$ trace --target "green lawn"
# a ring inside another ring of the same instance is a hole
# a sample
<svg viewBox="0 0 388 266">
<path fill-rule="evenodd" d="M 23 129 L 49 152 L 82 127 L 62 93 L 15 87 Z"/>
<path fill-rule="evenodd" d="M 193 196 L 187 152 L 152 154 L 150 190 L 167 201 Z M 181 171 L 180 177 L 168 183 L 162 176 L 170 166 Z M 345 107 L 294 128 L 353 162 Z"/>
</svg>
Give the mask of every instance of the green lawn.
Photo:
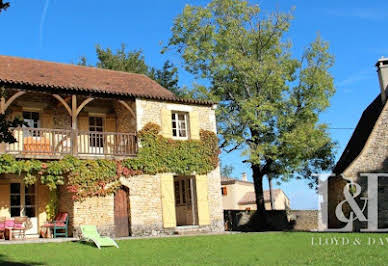
<svg viewBox="0 0 388 266">
<path fill-rule="evenodd" d="M 214 264 L 273 265 L 299 265 L 303 264 L 324 265 L 379 265 L 388 264 L 388 238 L 388 234 L 358 234 L 284 233 L 258 233 L 188 237 L 128 240 L 118 241 L 120 248 L 105 248 L 100 250 L 90 245 L 70 242 L 62 243 L 11 245 L 0 245 L 0 264 L 16 263 L 32 265 L 144 265 L 156 264 L 160 265 L 201 264 Z M 318 245 L 319 239 L 329 239 L 334 237 L 340 240 L 337 245 Z M 341 242 L 343 237 L 355 242 L 344 246 Z M 376 245 L 368 245 L 368 237 L 376 240 Z M 379 242 L 380 238 L 385 241 L 384 246 Z M 314 237 L 314 245 L 311 244 Z"/>
</svg>

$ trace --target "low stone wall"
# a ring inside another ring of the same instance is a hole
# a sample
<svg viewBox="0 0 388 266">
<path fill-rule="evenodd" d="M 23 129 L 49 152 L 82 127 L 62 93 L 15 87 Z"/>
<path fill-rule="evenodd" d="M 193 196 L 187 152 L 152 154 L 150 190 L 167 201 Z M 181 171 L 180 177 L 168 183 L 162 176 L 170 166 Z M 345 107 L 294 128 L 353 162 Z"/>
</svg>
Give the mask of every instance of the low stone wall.
<svg viewBox="0 0 388 266">
<path fill-rule="evenodd" d="M 317 229 L 318 214 L 317 210 L 271 210 L 266 212 L 266 220 L 265 222 L 267 226 L 266 229 L 268 230 L 281 231 L 308 231 Z M 224 212 L 225 226 L 225 230 L 234 231 L 255 231 L 259 230 L 257 227 L 257 221 L 261 218 L 254 215 L 257 213 L 254 211 L 226 210 Z"/>
<path fill-rule="evenodd" d="M 306 231 L 317 230 L 318 228 L 318 210 L 290 210 L 289 212 L 289 216 L 291 221 L 295 221 L 293 226 L 293 230 L 298 231 Z"/>
</svg>

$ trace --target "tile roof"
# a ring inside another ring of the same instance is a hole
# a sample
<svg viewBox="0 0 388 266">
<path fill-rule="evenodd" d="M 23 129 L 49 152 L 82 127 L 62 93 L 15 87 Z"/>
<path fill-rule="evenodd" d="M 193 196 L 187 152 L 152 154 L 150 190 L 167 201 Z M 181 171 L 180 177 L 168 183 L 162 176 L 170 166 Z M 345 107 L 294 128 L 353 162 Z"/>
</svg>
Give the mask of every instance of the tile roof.
<svg viewBox="0 0 388 266">
<path fill-rule="evenodd" d="M 343 173 L 346 169 L 356 158 L 360 153 L 364 147 L 373 129 L 375 124 L 383 109 L 383 105 L 380 94 L 379 93 L 375 99 L 372 102 L 363 112 L 361 117 L 348 143 L 336 165 L 333 171 L 334 173 L 339 174 Z"/>
<path fill-rule="evenodd" d="M 255 192 L 247 192 L 241 199 L 241 200 L 237 203 L 241 205 L 250 204 L 256 204 L 256 199 Z M 272 190 L 273 198 L 274 199 L 279 196 L 282 191 L 281 189 L 274 189 Z M 270 200 L 270 195 L 269 190 L 264 190 L 264 200 L 265 202 L 269 202 Z"/>
<path fill-rule="evenodd" d="M 53 89 L 61 91 L 81 92 L 113 95 L 151 99 L 193 104 L 206 105 L 210 105 L 214 102 L 191 99 L 184 99 L 176 97 L 173 93 L 159 85 L 157 82 L 142 74 L 131 73 L 68 64 L 64 64 L 45 61 L 0 55 L 0 85 L 15 85 L 32 87 L 34 89 L 47 90 Z"/>
</svg>

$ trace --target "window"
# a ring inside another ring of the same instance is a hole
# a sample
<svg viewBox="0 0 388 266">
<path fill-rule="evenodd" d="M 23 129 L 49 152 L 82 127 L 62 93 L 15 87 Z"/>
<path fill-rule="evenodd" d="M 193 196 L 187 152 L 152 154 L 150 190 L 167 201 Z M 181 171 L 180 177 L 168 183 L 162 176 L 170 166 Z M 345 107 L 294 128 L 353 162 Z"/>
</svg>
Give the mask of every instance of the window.
<svg viewBox="0 0 388 266">
<path fill-rule="evenodd" d="M 11 217 L 14 217 L 21 216 L 21 188 L 20 183 L 11 183 L 10 186 L 10 193 L 11 213 Z"/>
<path fill-rule="evenodd" d="M 191 184 L 190 180 L 192 179 L 188 179 L 184 178 L 186 179 L 177 180 L 174 182 L 175 192 L 175 201 L 176 205 L 182 205 L 191 204 L 192 199 L 191 198 Z"/>
<path fill-rule="evenodd" d="M 89 117 L 89 131 L 94 132 L 102 132 L 104 131 L 103 124 L 103 118 L 101 117 Z M 103 147 L 103 134 L 95 133 L 91 133 L 90 136 L 90 146 L 93 147 Z"/>
<path fill-rule="evenodd" d="M 172 135 L 174 138 L 183 139 L 187 139 L 188 137 L 188 113 L 178 112 L 173 112 L 172 115 Z"/>
<path fill-rule="evenodd" d="M 221 187 L 221 194 L 224 196 L 228 195 L 227 194 L 227 187 Z"/>
<path fill-rule="evenodd" d="M 23 127 L 34 128 L 39 128 L 40 126 L 39 113 L 35 112 L 23 112 L 23 118 L 24 122 L 28 125 L 23 125 Z M 25 129 L 23 135 L 25 136 L 23 137 L 28 137 L 32 136 L 34 137 L 38 137 L 40 136 L 40 132 L 36 130 Z"/>
<path fill-rule="evenodd" d="M 28 185 L 30 186 L 25 186 L 25 216 L 30 217 L 35 217 L 35 208 L 36 210 L 35 201 L 35 185 Z"/>
<path fill-rule="evenodd" d="M 24 122 L 26 122 L 30 128 L 38 128 L 40 127 L 39 114 L 40 113 L 34 112 L 23 112 L 23 118 Z"/>
</svg>

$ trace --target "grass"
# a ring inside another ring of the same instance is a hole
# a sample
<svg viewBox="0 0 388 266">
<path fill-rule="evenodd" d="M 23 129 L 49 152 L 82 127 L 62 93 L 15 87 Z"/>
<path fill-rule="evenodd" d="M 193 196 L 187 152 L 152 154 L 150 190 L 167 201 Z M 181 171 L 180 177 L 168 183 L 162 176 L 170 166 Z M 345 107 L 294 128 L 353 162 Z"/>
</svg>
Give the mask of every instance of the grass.
<svg viewBox="0 0 388 266">
<path fill-rule="evenodd" d="M 307 265 L 379 265 L 388 264 L 388 234 L 362 234 L 304 233 L 280 232 L 278 233 L 258 233 L 223 235 L 196 236 L 190 237 L 126 240 L 118 241 L 120 248 L 106 248 L 99 250 L 92 245 L 70 242 L 60 243 L 10 245 L 0 245 L 0 264 L 31 265 L 179 265 L 183 264 L 196 265 L 204 264 L 219 265 Z M 329 240 L 335 238 L 339 241 L 337 245 L 319 245 L 319 241 Z M 350 240 L 348 245 L 342 245 L 342 238 Z M 368 243 L 372 238 L 377 242 L 373 245 Z M 380 239 L 384 241 L 382 246 Z"/>
</svg>

